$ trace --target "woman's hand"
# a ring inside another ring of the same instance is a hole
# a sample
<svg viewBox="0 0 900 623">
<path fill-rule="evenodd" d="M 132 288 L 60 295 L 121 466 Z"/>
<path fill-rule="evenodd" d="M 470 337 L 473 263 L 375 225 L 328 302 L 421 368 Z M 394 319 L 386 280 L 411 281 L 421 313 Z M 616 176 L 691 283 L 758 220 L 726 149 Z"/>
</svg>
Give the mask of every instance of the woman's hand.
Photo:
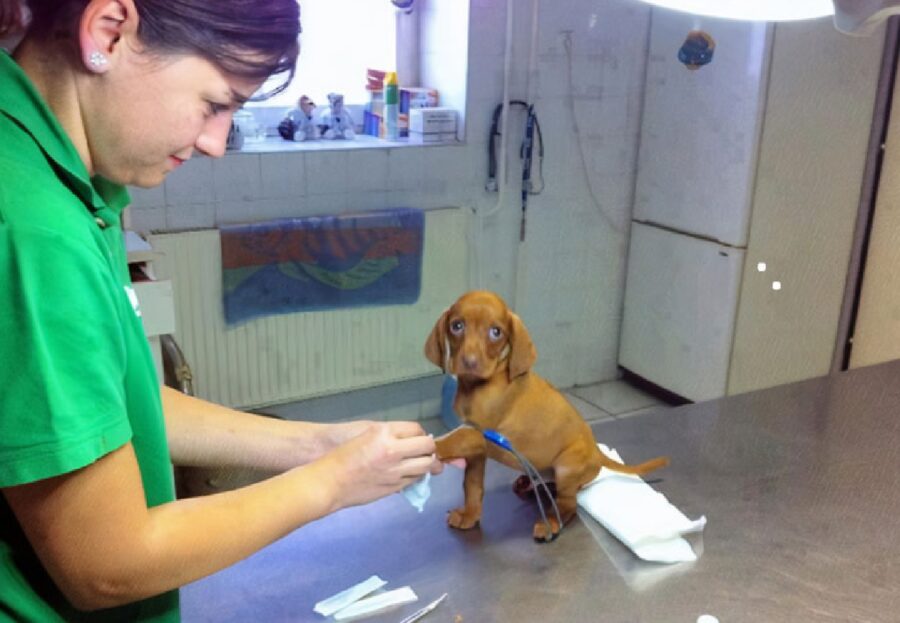
<svg viewBox="0 0 900 623">
<path fill-rule="evenodd" d="M 435 448 L 434 441 L 416 422 L 368 422 L 366 428 L 323 458 L 334 481 L 335 503 L 339 508 L 367 503 L 398 491 L 411 484 L 429 472 L 436 474 L 444 467 L 434 456 Z"/>
<path fill-rule="evenodd" d="M 359 436 L 377 428 L 385 425 L 385 423 L 368 420 L 360 420 L 356 421 L 345 422 L 328 425 L 322 437 L 324 450 L 328 452 L 338 447 Z M 443 463 L 439 461 L 434 461 L 429 471 L 434 475 L 439 475 L 443 470 Z M 394 422 L 394 424 L 412 424 L 419 425 L 412 422 Z"/>
<path fill-rule="evenodd" d="M 328 424 L 323 430 L 321 436 L 321 441 L 324 452 L 328 452 L 361 435 L 375 428 L 380 423 L 369 420 L 356 420 L 332 424 Z"/>
</svg>

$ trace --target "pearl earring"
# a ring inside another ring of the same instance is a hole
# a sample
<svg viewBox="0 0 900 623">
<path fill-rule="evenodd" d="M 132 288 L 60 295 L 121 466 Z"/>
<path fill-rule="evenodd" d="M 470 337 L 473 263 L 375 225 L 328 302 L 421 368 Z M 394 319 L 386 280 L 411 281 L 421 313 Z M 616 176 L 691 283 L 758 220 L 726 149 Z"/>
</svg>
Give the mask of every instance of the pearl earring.
<svg viewBox="0 0 900 623">
<path fill-rule="evenodd" d="M 92 51 L 89 56 L 89 62 L 93 68 L 98 69 L 105 67 L 108 63 L 108 58 L 103 54 L 97 51 Z"/>
</svg>

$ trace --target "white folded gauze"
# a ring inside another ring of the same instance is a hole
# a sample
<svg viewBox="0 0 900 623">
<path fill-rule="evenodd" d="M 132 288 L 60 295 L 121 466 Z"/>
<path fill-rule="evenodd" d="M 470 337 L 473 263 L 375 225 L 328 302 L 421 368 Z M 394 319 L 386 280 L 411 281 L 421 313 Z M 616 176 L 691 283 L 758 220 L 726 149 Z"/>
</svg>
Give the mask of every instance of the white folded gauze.
<svg viewBox="0 0 900 623">
<path fill-rule="evenodd" d="M 683 534 L 702 530 L 706 523 L 705 515 L 694 521 L 689 519 L 667 500 L 665 496 L 655 491 L 638 476 L 622 474 L 602 468 L 596 479 L 584 487 L 577 495 L 578 505 L 587 512 L 640 558 L 649 561 L 667 563 L 694 561 L 697 557 L 688 542 L 682 538 Z M 599 449 L 608 456 L 622 462 L 617 452 L 599 443 Z"/>
<path fill-rule="evenodd" d="M 334 595 L 315 604 L 314 611 L 323 616 L 327 617 L 357 601 L 363 597 L 388 584 L 375 574 L 366 580 Z"/>
<path fill-rule="evenodd" d="M 360 600 L 335 613 L 334 617 L 335 621 L 344 621 L 374 614 L 390 608 L 415 602 L 419 599 L 409 586 L 382 593 Z"/>
<path fill-rule="evenodd" d="M 419 513 L 423 512 L 425 503 L 431 494 L 429 482 L 431 477 L 431 473 L 426 473 L 425 476 L 414 483 L 406 487 L 402 491 L 403 495 L 407 498 L 411 505 L 417 509 Z"/>
</svg>

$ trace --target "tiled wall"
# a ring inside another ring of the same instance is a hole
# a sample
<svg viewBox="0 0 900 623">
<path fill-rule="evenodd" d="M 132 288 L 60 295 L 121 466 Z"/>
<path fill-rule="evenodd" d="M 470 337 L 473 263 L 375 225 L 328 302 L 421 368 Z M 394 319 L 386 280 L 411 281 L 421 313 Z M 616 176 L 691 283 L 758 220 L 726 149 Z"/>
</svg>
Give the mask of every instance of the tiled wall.
<svg viewBox="0 0 900 623">
<path fill-rule="evenodd" d="M 477 245 L 479 270 L 471 285 L 493 289 L 512 302 L 530 330 L 539 352 L 537 371 L 561 387 L 615 378 L 624 280 L 628 220 L 631 210 L 650 9 L 635 0 L 566 0 L 565 5 L 543 1 L 540 12 L 536 107 L 545 139 L 544 193 L 528 198 L 528 241 L 519 246 L 521 164 L 517 155 L 525 121 L 519 112 L 511 117 L 508 191 L 498 213 L 484 220 Z M 234 153 L 221 159 L 195 158 L 171 175 L 163 187 L 150 190 L 133 189 L 132 227 L 141 231 L 212 227 L 216 224 L 394 206 L 434 207 L 462 205 L 481 212 L 495 208 L 498 194 L 486 192 L 487 142 L 491 113 L 502 96 L 506 3 L 498 0 L 471 0 L 466 142 L 460 145 L 264 154 Z M 524 100 L 531 33 L 531 2 L 517 1 L 510 97 Z M 566 40 L 571 42 L 572 86 L 569 90 Z M 460 293 L 448 292 L 448 302 Z"/>
</svg>

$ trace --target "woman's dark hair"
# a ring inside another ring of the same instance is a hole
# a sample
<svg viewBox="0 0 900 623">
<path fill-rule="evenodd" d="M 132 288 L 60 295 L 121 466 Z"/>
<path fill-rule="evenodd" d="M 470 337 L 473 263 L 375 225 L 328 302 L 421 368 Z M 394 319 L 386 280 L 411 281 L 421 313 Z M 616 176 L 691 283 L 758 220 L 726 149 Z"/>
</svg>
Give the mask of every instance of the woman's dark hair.
<svg viewBox="0 0 900 623">
<path fill-rule="evenodd" d="M 300 10 L 298 0 L 133 0 L 140 18 L 138 36 L 151 52 L 193 54 L 205 58 L 229 74 L 254 79 L 265 79 L 274 75 L 287 74 L 281 84 L 254 99 L 264 99 L 285 89 L 293 76 L 297 56 L 299 52 Z M 71 36 L 75 24 L 86 4 L 86 0 L 27 0 L 25 4 L 30 11 L 29 35 L 43 39 Z M 14 31 L 19 0 L 0 0 L 0 36 L 4 28 Z"/>
<path fill-rule="evenodd" d="M 19 34 L 24 27 L 24 22 L 25 18 L 22 5 L 18 0 L 0 0 L 0 37 L 4 37 Z"/>
</svg>

